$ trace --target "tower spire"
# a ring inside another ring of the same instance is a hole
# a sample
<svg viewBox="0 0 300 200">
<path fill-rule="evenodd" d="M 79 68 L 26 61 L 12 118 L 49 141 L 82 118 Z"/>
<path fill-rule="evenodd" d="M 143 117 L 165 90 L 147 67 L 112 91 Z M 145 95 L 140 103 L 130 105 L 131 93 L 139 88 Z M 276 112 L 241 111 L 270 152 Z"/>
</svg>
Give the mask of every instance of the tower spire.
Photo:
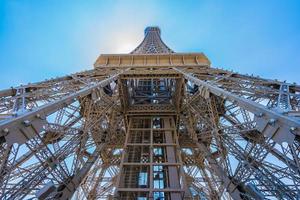
<svg viewBox="0 0 300 200">
<path fill-rule="evenodd" d="M 145 33 L 144 39 L 140 45 L 130 53 L 133 54 L 148 54 L 167 53 L 174 53 L 173 49 L 172 51 L 162 40 L 161 37 L 161 31 L 159 27 L 157 26 L 150 26 L 145 28 L 144 35 Z"/>
</svg>

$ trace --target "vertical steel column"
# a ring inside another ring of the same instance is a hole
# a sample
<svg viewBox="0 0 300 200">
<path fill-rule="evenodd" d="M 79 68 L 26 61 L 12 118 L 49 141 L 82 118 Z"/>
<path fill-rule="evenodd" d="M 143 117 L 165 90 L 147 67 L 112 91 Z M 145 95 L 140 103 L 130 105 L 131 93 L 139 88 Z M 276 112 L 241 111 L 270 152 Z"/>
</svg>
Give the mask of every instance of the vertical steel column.
<svg viewBox="0 0 300 200">
<path fill-rule="evenodd" d="M 175 189 L 180 188 L 180 181 L 179 177 L 178 168 L 175 166 L 168 166 L 168 175 L 170 186 L 170 188 Z M 175 163 L 177 162 L 176 159 L 175 147 L 173 146 L 166 146 L 167 162 L 170 163 Z M 165 131 L 165 136 L 166 142 L 167 144 L 177 142 L 173 140 L 176 138 L 173 138 L 172 131 L 168 130 Z M 164 128 L 169 129 L 171 128 L 173 124 L 171 124 L 170 118 L 164 118 L 163 120 Z M 170 197 L 171 197 L 172 200 L 179 200 L 182 198 L 181 197 L 180 193 L 171 193 Z"/>
</svg>

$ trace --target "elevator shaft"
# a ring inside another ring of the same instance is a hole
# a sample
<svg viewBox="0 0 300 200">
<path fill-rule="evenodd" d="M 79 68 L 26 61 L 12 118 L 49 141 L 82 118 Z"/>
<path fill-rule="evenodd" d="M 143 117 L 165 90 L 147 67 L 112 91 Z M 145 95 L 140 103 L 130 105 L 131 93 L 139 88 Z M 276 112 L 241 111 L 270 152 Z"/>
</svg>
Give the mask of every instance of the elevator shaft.
<svg viewBox="0 0 300 200">
<path fill-rule="evenodd" d="M 121 172 L 118 181 L 118 187 L 115 196 L 116 199 L 122 199 L 126 200 L 133 199 L 176 200 L 184 199 L 187 194 L 183 171 L 178 146 L 178 138 L 174 117 L 170 116 L 156 116 L 134 117 L 135 116 L 129 118 L 129 125 L 126 136 L 121 164 Z"/>
</svg>

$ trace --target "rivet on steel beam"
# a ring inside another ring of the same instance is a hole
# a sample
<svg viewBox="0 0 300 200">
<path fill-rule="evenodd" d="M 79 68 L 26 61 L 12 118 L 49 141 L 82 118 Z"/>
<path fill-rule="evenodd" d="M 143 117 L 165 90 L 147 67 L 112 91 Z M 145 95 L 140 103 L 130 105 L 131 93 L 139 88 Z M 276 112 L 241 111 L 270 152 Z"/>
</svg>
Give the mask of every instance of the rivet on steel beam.
<svg viewBox="0 0 300 200">
<path fill-rule="evenodd" d="M 36 117 L 39 118 L 42 116 L 39 114 L 37 114 Z"/>
<path fill-rule="evenodd" d="M 276 119 L 271 118 L 269 121 L 270 126 L 271 125 L 274 125 L 276 121 Z"/>
<path fill-rule="evenodd" d="M 30 125 L 30 121 L 28 120 L 26 120 L 23 122 L 25 126 L 29 126 Z"/>
<path fill-rule="evenodd" d="M 261 117 L 265 114 L 261 113 L 258 113 L 257 116 L 259 117 Z"/>
</svg>

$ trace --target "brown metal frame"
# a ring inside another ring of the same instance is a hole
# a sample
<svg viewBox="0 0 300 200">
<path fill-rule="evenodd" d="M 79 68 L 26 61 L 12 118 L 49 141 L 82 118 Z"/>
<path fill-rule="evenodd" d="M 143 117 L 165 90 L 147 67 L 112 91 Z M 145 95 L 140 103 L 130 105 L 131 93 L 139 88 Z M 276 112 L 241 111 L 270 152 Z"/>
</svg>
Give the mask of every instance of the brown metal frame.
<svg viewBox="0 0 300 200">
<path fill-rule="evenodd" d="M 300 85 L 266 79 L 210 67 L 210 62 L 203 53 L 175 53 L 161 41 L 159 27 L 151 27 L 145 30 L 145 40 L 130 54 L 103 54 L 96 60 L 94 69 L 62 77 L 0 91 L 0 199 L 22 199 L 26 198 L 57 199 L 136 199 L 138 196 L 153 200 L 155 192 L 164 192 L 167 199 L 270 199 L 275 197 L 281 199 L 300 199 Z M 153 83 L 154 89 L 149 85 L 146 92 L 139 98 L 147 99 L 142 103 L 133 103 L 131 92 L 144 82 Z M 161 177 L 166 186 L 159 189 L 154 187 L 154 166 L 159 166 L 168 171 Z M 149 179 L 147 186 L 137 187 L 139 181 L 131 177 L 142 169 Z M 149 119 L 151 126 L 138 129 L 131 124 L 137 119 L 144 120 Z M 164 149 L 160 163 L 156 160 L 153 150 L 156 146 Z M 159 130 L 166 140 L 161 143 L 155 143 L 153 136 Z M 154 118 L 160 118 L 166 126 L 156 129 L 152 126 Z M 131 182 L 125 183 L 123 175 L 127 168 L 131 170 L 129 177 Z M 128 140 L 135 133 L 131 131 L 136 131 L 138 143 L 132 143 Z M 127 161 L 133 149 L 137 158 Z M 148 134 L 149 142 L 143 141 L 143 132 Z M 167 81 L 170 87 L 166 89 L 160 82 Z M 165 98 L 164 102 L 150 99 Z M 141 162 L 141 156 L 147 161 Z"/>
</svg>

